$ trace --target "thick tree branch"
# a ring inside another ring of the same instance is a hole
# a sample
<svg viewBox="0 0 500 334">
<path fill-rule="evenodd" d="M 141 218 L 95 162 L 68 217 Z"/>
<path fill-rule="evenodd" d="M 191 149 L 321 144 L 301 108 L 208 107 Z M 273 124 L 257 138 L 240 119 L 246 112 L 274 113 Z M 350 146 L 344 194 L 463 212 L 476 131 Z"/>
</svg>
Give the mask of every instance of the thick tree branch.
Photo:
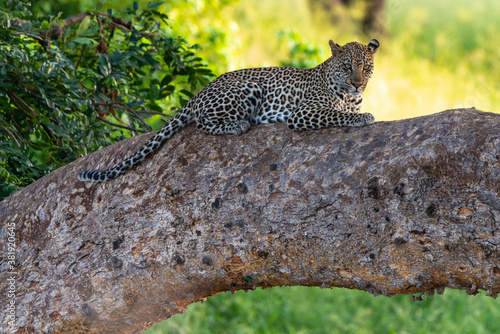
<svg viewBox="0 0 500 334">
<path fill-rule="evenodd" d="M 185 310 L 188 305 L 223 291 L 287 285 L 342 287 L 386 295 L 441 291 L 446 287 L 465 290 L 471 295 L 483 290 L 495 298 L 500 290 L 500 115 L 471 110 L 451 110 L 434 115 L 401 121 L 377 123 L 363 128 L 337 128 L 301 133 L 290 131 L 282 124 L 255 127 L 242 136 L 208 136 L 190 127 L 175 136 L 156 154 L 120 178 L 104 184 L 83 183 L 75 179 L 79 170 L 108 168 L 142 145 L 151 135 L 138 136 L 114 145 L 59 169 L 6 199 L 0 203 L 3 254 L 2 283 L 14 276 L 17 285 L 16 326 L 25 333 L 67 333 L 79 330 L 98 333 L 138 333 L 152 324 Z M 8 269 L 8 225 L 16 227 L 15 269 Z M 1 284 L 0 303 L 8 306 L 8 284 Z M 2 308 L 2 331 L 8 329 L 6 308 Z"/>
</svg>

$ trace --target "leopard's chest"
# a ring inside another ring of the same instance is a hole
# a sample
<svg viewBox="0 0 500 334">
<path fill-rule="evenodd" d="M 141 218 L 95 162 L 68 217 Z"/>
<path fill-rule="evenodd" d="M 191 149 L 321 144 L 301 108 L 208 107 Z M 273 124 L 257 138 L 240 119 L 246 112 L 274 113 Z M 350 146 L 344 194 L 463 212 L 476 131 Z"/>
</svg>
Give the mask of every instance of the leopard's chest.
<svg viewBox="0 0 500 334">
<path fill-rule="evenodd" d="M 333 90 L 333 94 L 335 97 L 335 101 L 333 104 L 338 111 L 353 112 L 359 112 L 361 107 L 362 99 L 362 95 L 360 94 L 356 95 L 352 95 L 342 90 Z"/>
</svg>

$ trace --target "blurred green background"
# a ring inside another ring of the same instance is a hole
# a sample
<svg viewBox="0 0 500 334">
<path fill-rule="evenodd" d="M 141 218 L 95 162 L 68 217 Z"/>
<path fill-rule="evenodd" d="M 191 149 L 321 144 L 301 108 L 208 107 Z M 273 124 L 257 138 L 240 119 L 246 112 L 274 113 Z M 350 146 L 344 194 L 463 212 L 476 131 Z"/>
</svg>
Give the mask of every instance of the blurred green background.
<svg viewBox="0 0 500 334">
<path fill-rule="evenodd" d="M 364 95 L 364 111 L 373 113 L 378 120 L 388 121 L 430 114 L 452 108 L 473 107 L 486 111 L 500 112 L 500 67 L 496 64 L 500 58 L 500 2 L 495 0 L 468 1 L 464 0 L 391 0 L 385 2 L 384 10 L 375 25 L 383 26 L 383 32 L 375 30 L 367 35 L 362 26 L 367 5 L 365 1 L 353 1 L 350 7 L 330 6 L 325 11 L 325 3 L 341 1 L 323 0 L 260 0 L 244 1 L 224 0 L 192 1 L 169 1 L 167 11 L 174 22 L 173 26 L 190 41 L 200 43 L 203 47 L 203 57 L 217 74 L 245 67 L 285 65 L 312 67 L 329 57 L 329 38 L 342 45 L 354 40 L 367 44 L 373 37 L 381 41 L 381 49 L 377 55 L 374 75 Z"/>
<path fill-rule="evenodd" d="M 200 56 L 216 74 L 246 67 L 284 65 L 312 67 L 329 57 L 328 39 L 343 44 L 355 40 L 366 44 L 373 37 L 382 43 L 375 62 L 375 73 L 364 95 L 363 111 L 373 113 L 378 120 L 387 121 L 426 115 L 453 108 L 470 107 L 495 112 L 500 112 L 500 68 L 498 64 L 500 44 L 500 2 L 496 0 L 467 1 L 463 0 L 394 0 L 386 1 L 382 14 L 370 25 L 375 28 L 368 31 L 363 21 L 367 8 L 366 2 L 353 0 L 351 6 L 341 6 L 341 0 L 170 0 L 158 8 L 168 14 L 174 34 L 182 35 L 191 43 L 199 43 L 202 48 Z M 361 291 L 292 287 L 224 294 L 209 298 L 206 304 L 192 304 L 186 312 L 152 327 L 146 334 L 173 333 L 500 333 L 500 301 L 486 297 L 484 292 L 477 296 L 468 296 L 462 291 L 446 290 L 446 294 L 429 297 L 424 301 L 412 302 L 410 296 L 374 297 Z M 33 10 L 56 14 L 61 10 L 63 18 L 90 9 L 106 10 L 111 7 L 118 16 L 131 4 L 120 1 L 33 1 Z M 139 1 L 140 6 L 146 6 L 147 1 Z"/>
<path fill-rule="evenodd" d="M 216 74 L 247 67 L 286 65 L 312 67 L 326 59 L 330 54 L 328 43 L 329 38 L 342 45 L 354 40 L 367 44 L 372 37 L 380 40 L 381 48 L 376 58 L 374 75 L 364 94 L 363 110 L 374 114 L 378 121 L 396 120 L 430 114 L 452 108 L 473 107 L 485 111 L 500 112 L 500 68 L 498 64 L 500 44 L 500 2 L 496 0 L 469 1 L 465 0 L 388 0 L 374 25 L 383 28 L 366 33 L 362 21 L 368 6 L 367 1 L 351 0 L 350 7 L 330 5 L 343 0 L 172 0 L 166 2 L 159 8 L 170 16 L 172 29 L 192 43 L 199 43 L 202 47 L 201 56 Z M 97 2 L 93 0 L 72 1 L 66 0 L 57 5 L 46 1 L 40 1 L 35 4 L 52 12 L 60 10 L 67 14 L 70 10 L 77 12 L 92 8 L 113 8 L 119 15 L 126 5 L 116 0 Z"/>
</svg>

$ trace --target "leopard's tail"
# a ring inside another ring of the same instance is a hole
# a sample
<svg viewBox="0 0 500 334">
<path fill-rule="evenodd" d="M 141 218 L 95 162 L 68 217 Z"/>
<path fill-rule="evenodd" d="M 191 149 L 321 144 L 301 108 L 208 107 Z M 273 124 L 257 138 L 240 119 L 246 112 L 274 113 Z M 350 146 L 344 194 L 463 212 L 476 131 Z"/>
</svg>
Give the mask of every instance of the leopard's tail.
<svg viewBox="0 0 500 334">
<path fill-rule="evenodd" d="M 90 170 L 78 173 L 78 179 L 81 181 L 104 182 L 115 178 L 124 173 L 142 161 L 156 150 L 177 132 L 192 122 L 190 110 L 185 106 L 166 124 L 159 130 L 157 134 L 150 139 L 145 145 L 132 155 L 114 166 L 111 169 L 103 171 L 96 171 Z"/>
</svg>

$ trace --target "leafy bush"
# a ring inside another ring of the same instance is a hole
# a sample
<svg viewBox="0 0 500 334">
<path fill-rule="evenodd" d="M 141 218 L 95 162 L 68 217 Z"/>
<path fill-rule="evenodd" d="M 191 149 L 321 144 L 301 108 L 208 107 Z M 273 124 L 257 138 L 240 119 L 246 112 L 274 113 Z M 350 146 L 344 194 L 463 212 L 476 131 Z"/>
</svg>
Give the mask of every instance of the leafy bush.
<svg viewBox="0 0 500 334">
<path fill-rule="evenodd" d="M 298 33 L 289 29 L 278 32 L 277 37 L 279 42 L 282 44 L 286 43 L 288 47 L 288 60 L 282 60 L 279 65 L 284 66 L 300 68 L 310 68 L 316 66 L 324 61 L 328 56 L 325 55 L 322 48 L 316 46 L 303 37 Z"/>
<path fill-rule="evenodd" d="M 214 74 L 202 64 L 202 59 L 196 56 L 199 45 L 190 45 L 182 37 L 164 34 L 168 28 L 167 15 L 156 10 L 161 3 L 148 3 L 147 8 L 140 10 L 137 2 L 127 9 L 125 18 L 116 17 L 111 10 L 106 13 L 87 12 L 63 19 L 59 17 L 45 17 L 32 14 L 27 5 L 19 0 L 7 0 L 5 12 L 0 12 L 2 16 L 2 28 L 0 32 L 0 200 L 53 170 L 102 147 L 116 142 L 131 134 L 150 131 L 150 125 L 160 119 L 164 120 L 192 97 L 194 92 L 207 84 Z"/>
</svg>

